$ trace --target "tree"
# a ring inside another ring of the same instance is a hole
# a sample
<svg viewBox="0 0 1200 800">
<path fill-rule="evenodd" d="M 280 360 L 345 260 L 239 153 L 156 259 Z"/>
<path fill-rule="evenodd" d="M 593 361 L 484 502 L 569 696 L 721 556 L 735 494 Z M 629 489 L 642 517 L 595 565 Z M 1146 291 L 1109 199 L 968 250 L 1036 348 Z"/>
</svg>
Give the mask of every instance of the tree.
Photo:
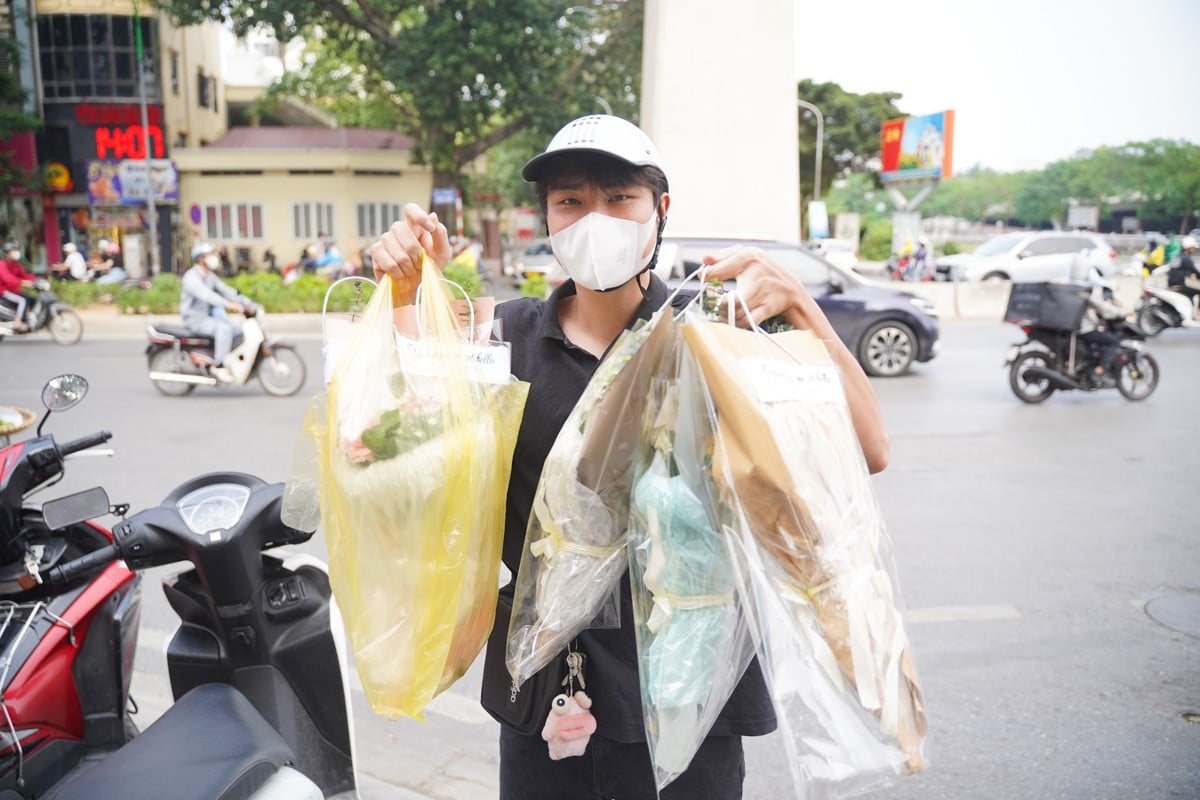
<svg viewBox="0 0 1200 800">
<path fill-rule="evenodd" d="M 17 134 L 35 130 L 41 126 L 37 118 L 22 111 L 28 93 L 21 85 L 16 70 L 0 68 L 0 145 L 12 139 Z M 27 185 L 38 180 L 40 176 L 27 176 L 18 169 L 10 152 L 5 147 L 0 147 L 0 197 L 5 197 L 12 186 Z M 5 38 L 0 40 L 0 65 L 14 65 L 19 63 L 20 50 L 15 41 Z"/>
<path fill-rule="evenodd" d="M 413 160 L 432 166 L 435 186 L 455 185 L 463 166 L 520 131 L 537 130 L 542 141 L 579 111 L 596 109 L 595 96 L 602 96 L 617 114 L 635 117 L 640 80 L 642 3 L 634 0 L 595 0 L 583 4 L 560 0 L 198 0 L 158 0 L 180 26 L 211 20 L 228 20 L 240 36 L 255 28 L 270 28 L 282 43 L 301 35 L 316 42 L 314 58 L 289 87 L 353 123 L 387 121 L 414 139 Z M 377 108 L 355 109 L 355 102 Z"/>
<path fill-rule="evenodd" d="M 891 92 L 883 92 L 860 95 L 847 92 L 835 83 L 818 83 L 805 79 L 798 82 L 798 97 L 818 107 L 824 118 L 824 133 L 822 159 L 822 197 L 836 178 L 847 176 L 852 172 L 865 170 L 881 158 L 881 130 L 884 121 L 902 116 L 895 103 L 902 95 Z M 801 198 L 811 197 L 814 178 L 812 174 L 816 147 L 815 124 L 810 111 L 798 109 L 800 115 L 799 154 L 801 169 Z"/>
</svg>

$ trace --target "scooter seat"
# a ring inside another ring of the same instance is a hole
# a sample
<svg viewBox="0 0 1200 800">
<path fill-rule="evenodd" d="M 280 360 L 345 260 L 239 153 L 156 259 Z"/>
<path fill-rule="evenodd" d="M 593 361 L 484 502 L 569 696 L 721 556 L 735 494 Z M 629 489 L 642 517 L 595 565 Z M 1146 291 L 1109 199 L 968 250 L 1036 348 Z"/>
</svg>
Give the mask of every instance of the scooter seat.
<svg viewBox="0 0 1200 800">
<path fill-rule="evenodd" d="M 195 333 L 183 326 L 162 324 L 152 325 L 153 332 L 187 341 L 204 342 L 211 344 L 213 337 Z"/>
<path fill-rule="evenodd" d="M 198 686 L 183 696 L 140 735 L 67 783 L 56 796 L 56 800 L 182 800 L 245 800 L 267 782 L 281 767 L 294 761 L 294 752 L 242 694 L 228 684 L 212 683 Z"/>
</svg>

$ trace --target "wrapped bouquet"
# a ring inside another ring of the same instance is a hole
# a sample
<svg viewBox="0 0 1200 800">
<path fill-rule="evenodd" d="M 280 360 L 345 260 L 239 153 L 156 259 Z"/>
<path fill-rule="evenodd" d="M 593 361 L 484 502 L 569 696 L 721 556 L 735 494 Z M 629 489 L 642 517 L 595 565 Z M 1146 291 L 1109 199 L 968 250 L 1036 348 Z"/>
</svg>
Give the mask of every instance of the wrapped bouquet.
<svg viewBox="0 0 1200 800">
<path fill-rule="evenodd" d="M 359 675 L 374 711 L 386 715 L 418 716 L 432 697 L 462 675 L 485 643 L 494 616 L 506 493 L 513 450 L 528 387 L 508 375 L 506 347 L 479 343 L 464 334 L 432 264 L 425 264 L 418 299 L 419 340 L 402 337 L 394 330 L 390 288 L 386 277 L 366 307 L 332 373 L 325 413 L 313 412 L 309 424 L 318 448 L 322 523 L 330 555 L 330 582 L 345 620 Z"/>
</svg>

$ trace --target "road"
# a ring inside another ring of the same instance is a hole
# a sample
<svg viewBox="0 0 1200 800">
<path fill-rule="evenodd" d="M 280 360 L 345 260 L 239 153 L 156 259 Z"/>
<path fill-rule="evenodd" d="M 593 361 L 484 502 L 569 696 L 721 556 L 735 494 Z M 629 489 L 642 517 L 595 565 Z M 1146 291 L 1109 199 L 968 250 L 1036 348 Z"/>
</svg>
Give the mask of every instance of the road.
<svg viewBox="0 0 1200 800">
<path fill-rule="evenodd" d="M 1151 400 L 1133 405 L 1114 393 L 1056 395 L 1040 406 L 1025 406 L 1010 393 L 1000 362 L 1019 332 L 998 322 L 945 321 L 940 357 L 903 378 L 874 382 L 893 442 L 891 466 L 875 482 L 891 537 L 930 721 L 927 772 L 870 796 L 880 800 L 1030 798 L 1200 798 L 1200 550 L 1194 484 L 1199 473 L 1200 336 L 1173 331 L 1149 343 L 1163 370 L 1162 384 Z M 289 324 L 311 371 L 309 385 L 295 398 L 269 398 L 256 386 L 226 391 L 200 389 L 187 399 L 163 398 L 146 380 L 138 325 L 91 325 L 82 343 L 67 349 L 34 337 L 0 344 L 0 402 L 35 407 L 41 383 L 61 371 L 80 371 L 92 382 L 92 393 L 79 407 L 50 421 L 50 430 L 65 439 L 103 427 L 113 430 L 116 455 L 110 462 L 77 462 L 55 494 L 103 482 L 114 500 L 140 508 L 157 503 L 175 484 L 206 470 L 234 469 L 284 481 L 306 403 L 318 387 L 320 344 L 312 321 Z M 425 722 L 383 720 L 371 714 L 360 691 L 352 693 L 364 800 L 391 798 L 483 799 L 496 796 L 496 727 L 477 706 L 478 667 L 433 703 Z M 157 587 L 162 570 L 148 576 L 134 687 L 143 725 L 170 702 L 161 654 L 173 620 Z M 778 735 L 748 741 L 746 798 L 790 796 L 791 779 Z M 305 548 L 323 555 L 319 536 Z"/>
</svg>

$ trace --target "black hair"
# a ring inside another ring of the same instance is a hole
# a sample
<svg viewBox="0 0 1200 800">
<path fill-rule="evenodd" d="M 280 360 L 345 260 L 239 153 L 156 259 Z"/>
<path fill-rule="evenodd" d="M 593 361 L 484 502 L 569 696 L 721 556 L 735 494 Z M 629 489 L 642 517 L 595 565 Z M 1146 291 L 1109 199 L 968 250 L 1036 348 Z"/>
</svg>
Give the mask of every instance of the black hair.
<svg viewBox="0 0 1200 800">
<path fill-rule="evenodd" d="M 567 181 L 579 180 L 606 189 L 620 186 L 639 185 L 651 189 L 655 208 L 659 208 L 661 199 L 668 189 L 667 178 L 660 168 L 652 166 L 635 166 L 606 154 L 591 152 L 564 152 L 561 157 L 549 159 L 542 170 L 536 182 L 536 194 L 540 210 L 544 218 L 547 212 L 549 191 Z"/>
</svg>

